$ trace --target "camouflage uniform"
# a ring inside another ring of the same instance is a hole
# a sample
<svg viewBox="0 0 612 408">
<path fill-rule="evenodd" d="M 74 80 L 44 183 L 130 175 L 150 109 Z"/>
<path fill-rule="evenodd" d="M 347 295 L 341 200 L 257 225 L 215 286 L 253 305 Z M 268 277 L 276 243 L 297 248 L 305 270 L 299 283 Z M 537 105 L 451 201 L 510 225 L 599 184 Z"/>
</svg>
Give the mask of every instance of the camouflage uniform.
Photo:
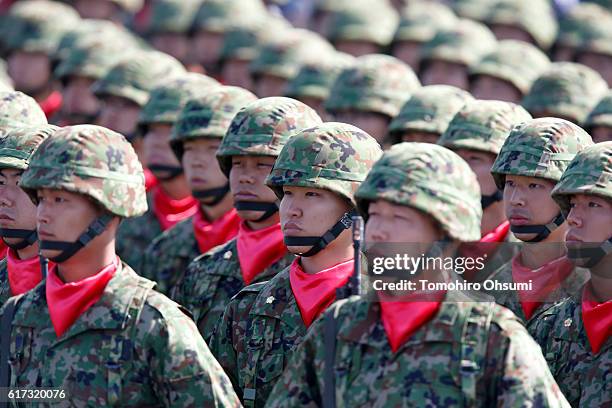
<svg viewBox="0 0 612 408">
<path fill-rule="evenodd" d="M 488 302 L 478 302 L 460 292 L 449 292 L 435 316 L 421 327 L 393 353 L 380 316 L 380 303 L 356 296 L 336 303 L 314 324 L 290 360 L 267 403 L 269 407 L 322 406 L 325 387 L 330 387 L 324 378 L 327 366 L 326 323 L 332 315 L 336 321 L 335 352 L 333 362 L 334 388 L 332 392 L 338 405 L 350 407 L 417 406 L 568 406 L 553 379 L 539 350 L 524 328 L 507 309 Z M 454 153 L 437 145 L 417 143 L 404 143 L 393 146 L 376 164 L 356 194 L 360 212 L 366 216 L 369 202 L 381 199 L 420 210 L 436 220 L 450 239 L 457 241 L 471 241 L 479 238 L 481 210 L 477 180 L 468 165 Z"/>
<path fill-rule="evenodd" d="M 267 282 L 250 285 L 238 293 L 227 306 L 221 322 L 214 333 L 210 343 L 213 352 L 232 381 L 245 406 L 263 406 L 279 376 L 287 364 L 289 357 L 306 334 L 307 329 L 290 285 L 289 270 L 289 266 Z M 283 185 L 310 187 L 329 190 L 354 203 L 353 194 L 371 166 L 381 155 L 380 146 L 368 135 L 349 124 L 327 123 L 303 131 L 289 140 L 281 152 L 266 182 L 281 198 Z"/>
<path fill-rule="evenodd" d="M 584 326 L 582 311 L 582 294 L 580 293 L 548 309 L 534 318 L 531 324 L 531 333 L 540 345 L 552 372 L 561 389 L 572 406 L 605 407 L 612 405 L 612 395 L 609 391 L 610 363 L 612 359 L 612 336 L 608 338 L 597 354 L 592 351 Z M 558 202 L 564 213 L 569 213 L 569 194 L 587 194 L 612 199 L 612 169 L 609 164 L 612 153 L 612 142 L 606 142 L 589 147 L 578 153 L 553 191 L 553 198 Z"/>
<path fill-rule="evenodd" d="M 582 123 L 596 104 L 608 91 L 607 83 L 597 72 L 581 64 L 562 62 L 564 63 L 553 63 L 533 84 L 528 94 L 524 97 L 522 104 L 534 117 L 549 116 L 561 117 L 576 123 Z"/>
<path fill-rule="evenodd" d="M 235 117 L 217 153 L 217 157 L 224 172 L 229 176 L 232 156 L 256 156 L 261 155 L 277 157 L 282 148 L 293 134 L 302 129 L 312 127 L 322 122 L 314 111 L 302 103 L 286 98 L 273 97 L 260 100 L 243 108 Z M 208 340 L 211 336 L 231 298 L 245 286 L 237 252 L 237 237 L 218 247 L 197 258 L 188 266 L 184 281 L 177 287 L 177 293 L 172 297 L 185 306 L 192 312 L 201 334 Z M 259 273 L 252 283 L 267 281 L 290 264 L 295 256 L 288 254 Z"/>
<path fill-rule="evenodd" d="M 45 294 L 46 280 L 19 300 L 14 318 L 10 338 L 11 387 L 47 387 L 64 389 L 67 397 L 59 406 L 109 405 L 130 406 L 156 405 L 197 406 L 240 406 L 230 384 L 199 335 L 195 326 L 176 304 L 152 290 L 154 283 L 138 276 L 125 263 L 120 265 L 99 300 L 82 314 L 69 329 L 58 338 L 52 325 Z M 21 181 L 22 186 L 33 199 L 37 189 L 48 188 L 65 190 L 86 195 L 98 203 L 113 216 L 133 217 L 146 211 L 144 176 L 135 152 L 121 135 L 97 126 L 84 125 L 64 128 L 42 144 L 34 155 Z M 109 163 L 108 156 L 118 159 Z"/>
<path fill-rule="evenodd" d="M 241 88 L 229 87 L 221 87 L 215 92 L 210 92 L 205 96 L 189 100 L 181 112 L 178 119 L 173 128 L 173 132 L 170 143 L 180 161 L 183 155 L 183 142 L 203 138 L 223 138 L 235 114 L 244 106 L 257 99 L 252 93 Z M 182 221 L 159 236 L 149 245 L 142 257 L 138 270 L 141 275 L 157 282 L 157 290 L 167 295 L 172 293 L 174 287 L 182 280 L 189 263 L 199 255 L 200 251 L 194 234 L 193 217 Z"/>
<path fill-rule="evenodd" d="M 24 93 L 16 91 L 8 91 L 6 92 L 0 92 L 0 136 L 2 136 L 11 129 L 27 126 L 37 126 L 47 124 L 47 119 L 43 111 L 34 99 Z"/>
</svg>

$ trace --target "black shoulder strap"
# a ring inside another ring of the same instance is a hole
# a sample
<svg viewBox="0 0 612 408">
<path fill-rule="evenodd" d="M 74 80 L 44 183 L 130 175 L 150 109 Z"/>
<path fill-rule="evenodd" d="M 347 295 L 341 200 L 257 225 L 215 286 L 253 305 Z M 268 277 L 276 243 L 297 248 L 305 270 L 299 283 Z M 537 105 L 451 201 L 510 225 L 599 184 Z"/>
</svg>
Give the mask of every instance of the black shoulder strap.
<svg viewBox="0 0 612 408">
<path fill-rule="evenodd" d="M 4 307 L 4 313 L 0 325 L 0 388 L 8 388 L 10 384 L 10 368 L 8 360 L 9 360 L 11 336 L 12 330 L 12 323 L 17 304 L 23 295 L 20 295 L 9 298 Z M 8 403 L 1 403 L 0 407 L 8 406 Z"/>
<path fill-rule="evenodd" d="M 335 377 L 335 366 L 336 344 L 336 318 L 335 313 L 338 309 L 330 310 L 325 317 L 324 328 L 325 361 L 324 374 L 324 381 L 323 400 L 322 402 L 323 408 L 336 408 Z"/>
</svg>

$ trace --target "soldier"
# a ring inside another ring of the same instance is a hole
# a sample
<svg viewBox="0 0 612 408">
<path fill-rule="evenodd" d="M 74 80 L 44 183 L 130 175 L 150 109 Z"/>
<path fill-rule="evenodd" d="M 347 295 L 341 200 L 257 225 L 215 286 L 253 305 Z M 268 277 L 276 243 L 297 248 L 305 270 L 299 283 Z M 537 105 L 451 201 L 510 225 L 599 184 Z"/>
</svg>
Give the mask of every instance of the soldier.
<svg viewBox="0 0 612 408">
<path fill-rule="evenodd" d="M 184 168 L 187 182 L 193 195 L 199 202 L 198 210 L 194 215 L 180 222 L 156 238 L 146 250 L 139 266 L 139 273 L 157 282 L 157 290 L 165 294 L 171 294 L 176 285 L 182 280 L 189 263 L 199 255 L 233 238 L 238 231 L 240 219 L 234 208 L 228 180 L 218 165 L 215 155 L 227 131 L 234 116 L 241 108 L 258 99 L 252 93 L 241 88 L 231 87 L 220 87 L 203 96 L 190 99 L 182 110 L 173 128 L 170 144 L 176 156 Z"/>
<path fill-rule="evenodd" d="M 299 256 L 290 265 L 267 282 L 248 286 L 236 295 L 228 305 L 210 343 L 213 352 L 230 378 L 245 407 L 263 406 L 273 387 L 288 361 L 289 357 L 306 334 L 308 328 L 335 299 L 335 291 L 346 284 L 353 271 L 353 256 L 351 225 L 351 215 L 355 214 L 354 192 L 373 164 L 380 157 L 381 149 L 374 139 L 361 130 L 351 125 L 330 122 L 303 130 L 289 140 L 281 152 L 266 182 L 281 200 L 279 213 L 285 242 L 289 251 Z"/>
<path fill-rule="evenodd" d="M 38 238 L 36 230 L 36 208 L 27 195 L 18 186 L 22 173 L 27 169 L 30 157 L 41 143 L 59 128 L 51 125 L 41 125 L 36 127 L 18 128 L 8 132 L 0 141 L 0 234 L 3 243 L 8 247 L 7 257 L 0 262 L 0 309 L 9 297 L 24 293 L 34 288 L 43 278 L 40 267 L 38 256 Z"/>
<path fill-rule="evenodd" d="M 596 71 L 581 64 L 563 62 L 551 64 L 548 69 L 535 80 L 529 92 L 524 98 L 521 104 L 536 118 L 552 116 L 565 119 L 577 124 L 583 123 L 589 113 L 609 89 L 605 81 Z"/>
<path fill-rule="evenodd" d="M 609 91 L 599 102 L 591 112 L 584 123 L 584 127 L 591 135 L 595 143 L 598 143 L 608 141 L 612 141 L 612 91 Z"/>
<path fill-rule="evenodd" d="M 564 395 L 574 407 L 609 407 L 612 403 L 609 379 L 609 369 L 612 358 L 612 282 L 612 206 L 612 142 L 605 142 L 586 148 L 577 154 L 552 193 L 567 218 L 569 228 L 566 237 L 568 256 L 575 264 L 590 268 L 592 278 L 579 293 L 539 314 L 533 323 L 532 333 L 541 346 L 550 368 Z"/>
<path fill-rule="evenodd" d="M 533 82 L 548 68 L 550 61 L 544 53 L 534 46 L 524 42 L 513 40 L 506 40 L 498 42 L 498 47 L 469 68 L 470 91 L 477 99 L 500 100 L 519 104 L 524 96 L 528 93 Z"/>
<path fill-rule="evenodd" d="M 359 406 L 523 406 L 564 407 L 568 406 L 553 378 L 537 345 L 510 311 L 491 302 L 476 302 L 458 290 L 433 294 L 379 291 L 373 299 L 355 296 L 334 304 L 313 324 L 304 340 L 293 354 L 267 403 L 269 407 L 318 406 Z M 433 144 L 405 143 L 393 146 L 376 164 L 356 193 L 358 208 L 367 219 L 365 240 L 372 243 L 412 243 L 433 249 L 435 241 L 445 240 L 448 246 L 444 253 L 448 253 L 460 242 L 477 240 L 480 235 L 480 193 L 475 175 L 461 158 L 447 149 Z M 450 271 L 431 269 L 419 271 L 419 276 L 441 276 Z"/>
<path fill-rule="evenodd" d="M 295 100 L 279 97 L 273 97 L 254 102 L 243 108 L 235 117 L 217 153 L 217 161 L 229 180 L 235 206 L 242 221 L 237 237 L 197 258 L 189 265 L 184 279 L 178 287 L 174 298 L 192 312 L 200 332 L 206 340 L 210 339 L 230 299 L 245 286 L 268 280 L 287 267 L 294 259 L 284 244 L 278 213 L 277 198 L 264 182 L 282 148 L 290 137 L 299 130 L 320 124 L 321 120 L 311 108 Z"/>
<path fill-rule="evenodd" d="M 138 12 L 144 6 L 144 0 L 71 0 L 75 8 L 78 11 L 82 18 L 91 19 L 104 19 L 112 21 L 118 24 L 125 24 L 129 22 L 131 16 Z"/>
<path fill-rule="evenodd" d="M 468 75 L 468 67 L 476 62 L 482 57 L 493 50 L 496 45 L 496 39 L 487 27 L 474 21 L 463 19 L 459 19 L 451 28 L 438 31 L 432 40 L 424 44 L 421 53 L 421 63 L 419 69 L 419 75 L 424 85 L 445 84 L 468 90 L 469 86 Z"/>
<path fill-rule="evenodd" d="M 2 137 L 9 131 L 14 128 L 44 125 L 48 123 L 45 114 L 33 98 L 19 91 L 7 91 L 5 92 L 0 92 L 0 137 Z"/>
<path fill-rule="evenodd" d="M 148 192 L 149 209 L 143 216 L 123 221 L 117 234 L 117 251 L 129 265 L 138 266 L 148 245 L 161 233 L 197 212 L 198 202 L 192 197 L 180 164 L 169 143 L 173 126 L 186 102 L 194 96 L 201 95 L 220 86 L 214 79 L 200 74 L 188 73 L 170 79 L 152 90 L 148 101 L 141 110 L 138 121 L 139 131 L 144 137 L 144 152 L 145 162 L 160 183 Z"/>
<path fill-rule="evenodd" d="M 404 142 L 436 143 L 441 135 L 445 131 L 455 114 L 468 102 L 474 100 L 468 92 L 449 85 L 430 85 L 415 91 L 414 93 L 401 109 L 398 115 L 394 118 L 389 126 L 389 141 L 393 144 Z"/>
<path fill-rule="evenodd" d="M 541 118 L 527 121 L 515 127 L 504 143 L 491 169 L 497 187 L 503 191 L 503 201 L 505 214 L 510 224 L 510 229 L 517 239 L 524 242 L 515 256 L 491 275 L 489 279 L 501 283 L 532 283 L 530 290 L 512 290 L 500 292 L 488 291 L 496 296 L 496 301 L 512 310 L 523 322 L 529 323 L 537 311 L 545 309 L 552 302 L 561 300 L 576 292 L 588 278 L 588 271 L 575 267 L 567 258 L 565 248 L 561 244 L 567 229 L 567 224 L 558 206 L 550 196 L 551 191 L 577 152 L 592 144 L 591 137 L 581 128 L 566 120 L 555 118 Z"/>
<path fill-rule="evenodd" d="M 405 64 L 396 58 L 380 54 L 373 54 L 357 58 L 354 65 L 344 70 L 338 77 L 333 85 L 328 99 L 325 104 L 325 108 L 333 117 L 336 121 L 353 124 L 374 137 L 380 144 L 387 137 L 388 127 L 393 117 L 397 116 L 402 106 L 420 86 L 419 80 L 411 69 Z"/>
<path fill-rule="evenodd" d="M 153 290 L 154 283 L 140 277 L 114 253 L 115 234 L 121 218 L 138 216 L 147 209 L 142 168 L 133 149 L 121 135 L 99 126 L 81 125 L 61 129 L 39 146 L 19 184 L 37 205 L 37 223 L 42 255 L 58 264 L 48 271 L 47 279 L 20 298 L 13 297 L 2 310 L 13 324 L 1 332 L 10 349 L 2 351 L 3 363 L 10 362 L 10 388 L 48 387 L 65 390 L 65 398 L 61 404 L 139 406 L 160 404 L 166 406 L 240 406 L 231 385 L 198 333 L 194 324 L 177 305 Z"/>
<path fill-rule="evenodd" d="M 574 55 L 575 61 L 588 66 L 599 73 L 607 81 L 608 85 L 612 87 L 612 9 L 608 8 L 605 13 L 604 11 L 594 19 L 590 20 L 585 26 L 585 30 L 580 37 L 582 41 L 579 47 L 576 48 Z"/>
</svg>

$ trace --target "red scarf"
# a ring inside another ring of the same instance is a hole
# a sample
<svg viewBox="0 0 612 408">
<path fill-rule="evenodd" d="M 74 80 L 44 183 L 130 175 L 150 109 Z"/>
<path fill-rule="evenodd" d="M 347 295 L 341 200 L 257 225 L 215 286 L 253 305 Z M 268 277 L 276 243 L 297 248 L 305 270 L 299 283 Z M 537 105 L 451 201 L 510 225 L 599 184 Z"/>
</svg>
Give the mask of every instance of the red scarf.
<svg viewBox="0 0 612 408">
<path fill-rule="evenodd" d="M 518 291 L 519 298 L 525 315 L 528 321 L 532 317 L 534 313 L 546 298 L 550 294 L 560 287 L 562 284 L 574 270 L 574 265 L 564 256 L 548 263 L 535 270 L 533 270 L 522 265 L 519 260 L 520 254 L 517 254 L 512 261 L 512 278 L 515 283 L 527 283 L 532 279 L 532 290 L 528 291 Z"/>
<path fill-rule="evenodd" d="M 144 168 L 145 184 L 145 188 L 147 192 L 158 185 L 158 181 L 154 174 L 147 168 Z"/>
<path fill-rule="evenodd" d="M 0 260 L 4 259 L 5 258 L 7 254 L 8 248 L 4 242 L 4 241 L 0 239 Z"/>
<path fill-rule="evenodd" d="M 283 239 L 280 223 L 258 230 L 252 230 L 247 226 L 246 222 L 241 222 L 237 238 L 237 252 L 243 278 L 246 285 L 250 284 L 257 275 L 274 263 L 281 259 L 287 252 Z"/>
<path fill-rule="evenodd" d="M 159 185 L 153 191 L 153 211 L 160 224 L 163 231 L 167 230 L 179 222 L 194 215 L 198 211 L 199 203 L 197 200 L 190 195 L 182 199 L 174 200 L 167 195 Z"/>
<path fill-rule="evenodd" d="M 52 118 L 53 115 L 58 112 L 62 105 L 63 101 L 62 94 L 58 91 L 54 91 L 46 97 L 48 98 L 38 103 L 43 111 L 48 119 Z"/>
<path fill-rule="evenodd" d="M 314 320 L 329 306 L 336 300 L 336 289 L 341 287 L 346 284 L 353 272 L 354 268 L 352 259 L 336 265 L 314 274 L 308 274 L 304 272 L 299 262 L 300 258 L 296 258 L 290 266 L 290 285 L 295 297 L 305 325 L 309 327 Z"/>
<path fill-rule="evenodd" d="M 42 281 L 42 273 L 40 267 L 39 257 L 35 256 L 29 259 L 23 260 L 19 259 L 17 253 L 10 248 L 7 254 L 7 266 L 9 285 L 10 285 L 12 296 L 23 294 L 37 286 Z M 52 267 L 53 265 L 50 261 L 49 266 Z"/>
<path fill-rule="evenodd" d="M 491 257 L 499 247 L 500 243 L 505 242 L 510 228 L 509 222 L 505 221 L 492 231 L 486 234 L 477 242 L 464 243 L 460 247 L 459 251 L 463 257 L 475 259 L 481 257 L 485 259 L 490 259 Z M 466 268 L 463 277 L 468 281 L 472 279 L 478 270 L 475 266 L 472 268 Z"/>
<path fill-rule="evenodd" d="M 236 210 L 232 209 L 216 220 L 212 222 L 208 221 L 205 217 L 202 210 L 198 209 L 193 218 L 193 224 L 195 236 L 199 247 L 200 253 L 204 254 L 214 247 L 224 243 L 235 237 L 238 231 L 240 220 Z"/>
<path fill-rule="evenodd" d="M 582 305 L 582 316 L 586 333 L 593 353 L 598 354 L 602 346 L 612 334 L 612 301 L 608 301 L 601 303 L 597 301 L 591 291 L 589 285 L 585 285 L 583 290 Z"/>
<path fill-rule="evenodd" d="M 480 242 L 500 243 L 505 241 L 509 231 L 510 227 L 509 221 L 505 221 L 502 223 L 492 231 L 486 234 L 481 238 Z"/>
<path fill-rule="evenodd" d="M 64 283 L 58 276 L 56 267 L 49 270 L 49 274 L 46 285 L 46 295 L 49 313 L 53 325 L 58 338 L 62 336 L 78 318 L 100 299 L 108 283 L 112 278 L 120 265 L 120 261 L 117 257 L 114 262 L 104 268 L 96 274 L 77 282 Z"/>
</svg>

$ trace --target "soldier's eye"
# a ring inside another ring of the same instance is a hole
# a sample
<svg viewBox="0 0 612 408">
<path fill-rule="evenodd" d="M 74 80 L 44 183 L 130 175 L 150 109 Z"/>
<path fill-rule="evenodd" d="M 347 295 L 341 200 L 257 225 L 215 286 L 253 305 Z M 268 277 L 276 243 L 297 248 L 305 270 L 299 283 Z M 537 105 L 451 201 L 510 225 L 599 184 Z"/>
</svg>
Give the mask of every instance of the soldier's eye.
<svg viewBox="0 0 612 408">
<path fill-rule="evenodd" d="M 541 188 L 542 186 L 542 185 L 535 183 L 530 183 L 529 186 L 530 189 L 534 189 Z"/>
<path fill-rule="evenodd" d="M 506 180 L 504 184 L 505 186 L 509 186 L 510 187 L 514 185 L 513 181 L 509 180 Z"/>
<path fill-rule="evenodd" d="M 594 202 L 590 201 L 592 202 L 589 202 L 589 207 L 594 208 L 599 208 L 602 206 L 598 203 Z"/>
</svg>

